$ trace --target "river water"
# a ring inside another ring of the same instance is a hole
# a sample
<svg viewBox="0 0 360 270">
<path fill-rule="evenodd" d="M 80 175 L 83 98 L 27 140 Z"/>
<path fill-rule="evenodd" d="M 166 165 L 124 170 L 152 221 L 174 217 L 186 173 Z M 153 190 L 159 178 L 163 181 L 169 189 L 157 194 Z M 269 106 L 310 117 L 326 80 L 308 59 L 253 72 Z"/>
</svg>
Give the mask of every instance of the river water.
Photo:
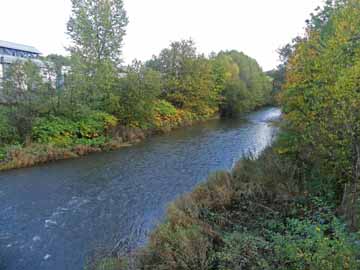
<svg viewBox="0 0 360 270">
<path fill-rule="evenodd" d="M 271 143 L 278 129 L 268 122 L 280 117 L 281 111 L 276 108 L 266 108 L 250 114 L 241 120 L 213 120 L 196 126 L 179 129 L 168 134 L 153 137 L 135 146 L 112 152 L 96 154 L 74 160 L 61 161 L 43 166 L 0 173 L 0 270 L 82 270 L 86 260 L 96 252 L 107 250 L 118 245 L 126 248 L 135 247 L 144 243 L 148 232 L 159 222 L 164 215 L 167 205 L 178 196 L 190 191 L 208 176 L 212 172 L 222 169 L 230 169 L 239 158 L 250 151 L 258 153 Z"/>
</svg>

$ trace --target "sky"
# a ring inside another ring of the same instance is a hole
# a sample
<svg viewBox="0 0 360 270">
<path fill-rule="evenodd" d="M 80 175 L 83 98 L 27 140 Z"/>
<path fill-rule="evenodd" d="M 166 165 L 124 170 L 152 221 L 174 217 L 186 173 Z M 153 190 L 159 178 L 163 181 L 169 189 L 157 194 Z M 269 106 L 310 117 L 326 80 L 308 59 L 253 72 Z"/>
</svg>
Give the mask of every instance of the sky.
<svg viewBox="0 0 360 270">
<path fill-rule="evenodd" d="M 129 19 L 126 36 L 123 42 L 123 57 L 126 63 L 130 63 L 134 59 L 145 61 L 156 55 L 173 41 L 191 38 L 195 41 L 199 53 L 208 53 L 234 49 L 243 52 L 257 60 L 264 70 L 269 70 L 275 67 L 278 63 L 277 49 L 289 42 L 293 38 L 304 33 L 305 21 L 316 7 L 323 4 L 323 0 L 124 0 Z M 52 53 L 67 55 L 65 48 L 70 42 L 66 34 L 66 25 L 71 13 L 71 0 L 0 0 L 0 39 L 34 46 L 45 55 Z"/>
</svg>

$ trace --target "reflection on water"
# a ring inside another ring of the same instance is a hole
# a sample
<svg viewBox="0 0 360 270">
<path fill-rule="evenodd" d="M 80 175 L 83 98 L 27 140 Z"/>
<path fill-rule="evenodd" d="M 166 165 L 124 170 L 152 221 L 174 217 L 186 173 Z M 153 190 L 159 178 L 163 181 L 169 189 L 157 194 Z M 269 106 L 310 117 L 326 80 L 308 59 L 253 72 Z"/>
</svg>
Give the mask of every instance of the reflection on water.
<svg viewBox="0 0 360 270">
<path fill-rule="evenodd" d="M 241 156 L 250 151 L 258 153 L 270 143 L 278 130 L 268 123 L 280 116 L 280 110 L 276 108 L 267 108 L 251 114 L 244 120 L 214 120 L 197 126 L 181 129 L 165 135 L 154 137 L 136 146 L 114 152 L 97 154 L 74 160 L 63 161 L 39 167 L 8 172 L 0 174 L 0 262 L 4 264 L 4 269 L 15 270 L 47 270 L 82 269 L 86 258 L 92 251 L 100 249 L 110 249 L 115 246 L 135 247 L 146 241 L 146 234 L 163 216 L 167 204 L 181 194 L 190 191 L 212 172 L 221 169 L 229 169 Z"/>
</svg>

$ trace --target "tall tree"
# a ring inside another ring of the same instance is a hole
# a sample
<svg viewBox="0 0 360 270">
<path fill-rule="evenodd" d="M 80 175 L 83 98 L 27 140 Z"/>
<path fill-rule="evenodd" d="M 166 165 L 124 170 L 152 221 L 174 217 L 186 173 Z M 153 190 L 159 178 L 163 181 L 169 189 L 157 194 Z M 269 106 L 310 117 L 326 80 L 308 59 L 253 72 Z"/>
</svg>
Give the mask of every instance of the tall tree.
<svg viewBox="0 0 360 270">
<path fill-rule="evenodd" d="M 360 134 L 359 90 L 360 66 L 359 62 L 360 54 L 360 39 L 359 35 L 360 23 L 360 0 L 348 0 L 346 1 L 328 1 L 324 8 L 319 10 L 308 23 L 306 36 L 296 44 L 295 50 L 290 57 L 287 66 L 286 83 L 282 98 L 288 133 L 287 146 L 282 150 L 292 154 L 304 163 L 316 164 L 330 180 L 336 179 L 336 192 L 343 189 L 342 202 L 342 210 L 350 226 L 355 229 L 360 225 Z"/>
<path fill-rule="evenodd" d="M 72 85 L 81 92 L 79 97 L 92 107 L 107 106 L 111 97 L 111 90 L 115 86 L 119 68 L 122 61 L 121 56 L 122 41 L 126 32 L 124 28 L 128 25 L 128 20 L 122 0 L 72 0 L 72 14 L 67 26 L 68 33 L 73 42 L 69 49 L 72 55 Z"/>
</svg>

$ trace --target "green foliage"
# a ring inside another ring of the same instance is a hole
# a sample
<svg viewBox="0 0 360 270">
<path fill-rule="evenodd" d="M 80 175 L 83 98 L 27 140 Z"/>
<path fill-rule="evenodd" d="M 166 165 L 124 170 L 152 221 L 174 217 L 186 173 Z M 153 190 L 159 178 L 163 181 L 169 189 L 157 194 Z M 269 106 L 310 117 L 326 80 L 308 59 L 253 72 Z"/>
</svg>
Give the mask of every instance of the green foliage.
<svg viewBox="0 0 360 270">
<path fill-rule="evenodd" d="M 181 40 L 183 41 L 171 43 L 169 48 L 163 50 L 158 57 L 155 57 L 150 61 L 146 65 L 158 71 L 162 74 L 162 83 L 163 89 L 161 97 L 173 104 L 177 108 L 191 111 L 199 115 L 205 115 L 212 114 L 217 110 L 217 106 L 219 94 L 214 80 L 212 63 L 202 55 L 197 55 L 195 45 L 192 40 Z"/>
<path fill-rule="evenodd" d="M 251 108 L 251 104 L 250 95 L 246 88 L 246 86 L 244 82 L 240 80 L 234 80 L 226 83 L 224 90 L 222 94 L 225 101 L 220 105 L 221 111 L 223 116 L 236 116 L 242 113 L 249 111 Z"/>
<path fill-rule="evenodd" d="M 333 186 L 336 187 L 337 196 L 343 196 L 341 208 L 344 215 L 353 229 L 359 228 L 359 208 L 356 203 L 360 197 L 360 142 L 358 134 L 360 133 L 359 93 L 360 55 L 360 46 L 358 30 L 360 26 L 360 2 L 356 0 L 347 1 L 328 1 L 325 6 L 317 11 L 308 23 L 307 30 L 305 37 L 297 40 L 287 61 L 287 69 L 286 84 L 281 97 L 285 115 L 288 139 L 284 141 L 281 152 L 295 158 L 310 167 L 314 166 L 321 170 L 321 174 L 336 182 Z"/>
<path fill-rule="evenodd" d="M 32 129 L 32 135 L 35 142 L 46 144 L 52 144 L 62 146 L 66 146 L 71 145 L 73 139 L 76 135 L 77 129 L 76 124 L 72 121 L 67 119 L 56 117 L 52 117 L 48 118 L 39 118 L 35 123 Z"/>
<path fill-rule="evenodd" d="M 35 122 L 32 132 L 34 141 L 39 143 L 55 145 L 63 147 L 70 146 L 76 144 L 80 144 L 92 146 L 97 145 L 101 145 L 105 143 L 108 130 L 117 125 L 117 120 L 114 116 L 101 112 L 94 112 L 76 122 L 65 118 L 56 117 L 40 118 Z"/>
<path fill-rule="evenodd" d="M 225 247 L 221 251 L 216 254 L 217 262 L 218 260 L 219 266 L 216 268 L 220 270 L 239 269 L 253 269 L 251 270 L 260 269 L 271 269 L 271 264 L 266 260 L 266 256 L 271 252 L 272 245 L 263 238 L 255 236 L 248 232 L 244 232 L 244 233 L 236 231 L 224 237 Z"/>
<path fill-rule="evenodd" d="M 216 81 L 221 93 L 220 113 L 224 116 L 234 116 L 261 106 L 270 102 L 271 86 L 271 80 L 265 75 L 256 61 L 242 53 L 235 51 L 229 51 L 225 52 L 220 52 L 214 60 L 214 67 L 216 72 L 219 72 L 216 76 Z"/>
<path fill-rule="evenodd" d="M 121 55 L 122 41 L 126 31 L 125 30 L 128 20 L 124 9 L 122 0 L 106 1 L 94 1 L 72 0 L 72 14 L 67 25 L 68 33 L 73 42 L 70 49 L 71 55 L 71 72 L 69 78 L 71 93 L 69 97 L 73 107 L 77 103 L 87 104 L 92 110 L 106 110 L 112 101 L 112 91 L 116 85 L 121 62 Z"/>
<path fill-rule="evenodd" d="M 115 93 L 119 98 L 119 106 L 114 112 L 119 118 L 124 125 L 146 128 L 150 126 L 154 116 L 154 112 L 155 104 L 157 101 L 161 91 L 160 73 L 144 66 L 139 62 L 134 62 L 132 66 L 128 67 L 128 71 L 126 77 L 120 80 L 119 87 Z"/>
<path fill-rule="evenodd" d="M 171 117 L 176 115 L 177 113 L 177 111 L 175 107 L 170 103 L 164 100 L 158 100 L 160 101 L 156 102 L 155 107 L 154 109 L 157 114 L 162 117 Z"/>
<path fill-rule="evenodd" d="M 43 81 L 40 74 L 40 70 L 38 66 L 29 60 L 25 62 L 20 62 L 14 63 L 6 72 L 2 92 L 2 97 L 7 108 L 7 123 L 10 123 L 16 130 L 18 135 L 24 140 L 30 136 L 33 121 L 38 117 L 43 114 L 49 113 L 50 109 L 49 102 L 48 102 L 52 92 Z"/>
<path fill-rule="evenodd" d="M 19 137 L 17 133 L 16 128 L 12 125 L 11 124 L 9 117 L 9 110 L 5 108 L 0 108 L 0 146 L 3 146 L 7 144 L 13 144 L 19 141 Z"/>
<path fill-rule="evenodd" d="M 351 270 L 356 269 L 359 264 L 358 259 L 359 253 L 358 246 L 351 242 L 348 234 L 345 232 L 344 225 L 335 220 L 327 224 L 315 223 L 309 220 L 288 219 L 285 228 L 286 233 L 281 234 L 277 234 L 273 237 L 275 253 L 282 265 L 279 269 L 319 270 L 331 270 L 346 269 Z"/>
</svg>

